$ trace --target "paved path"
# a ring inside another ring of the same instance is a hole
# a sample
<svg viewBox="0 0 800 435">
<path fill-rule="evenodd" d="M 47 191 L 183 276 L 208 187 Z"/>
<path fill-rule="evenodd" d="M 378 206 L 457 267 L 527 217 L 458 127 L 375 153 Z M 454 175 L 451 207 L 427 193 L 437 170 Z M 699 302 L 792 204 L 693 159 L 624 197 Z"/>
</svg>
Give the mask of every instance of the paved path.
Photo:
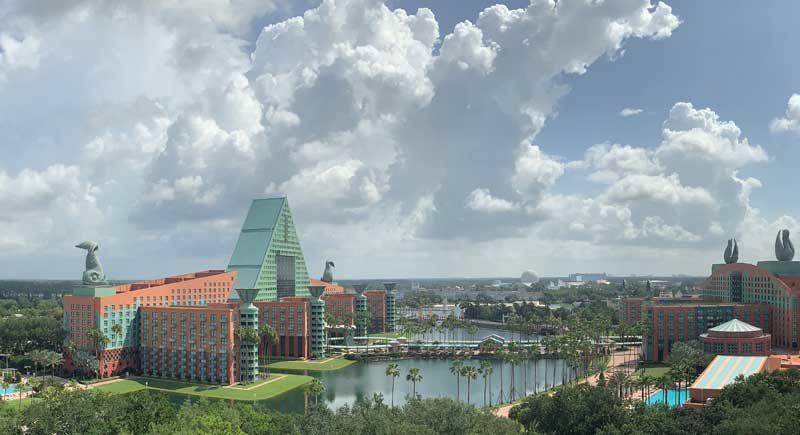
<svg viewBox="0 0 800 435">
<path fill-rule="evenodd" d="M 611 364 L 608 365 L 605 370 L 605 376 L 607 380 L 615 369 L 622 367 L 635 365 L 636 357 L 631 352 L 613 353 Z M 511 403 L 496 409 L 493 413 L 497 416 L 507 418 L 511 409 L 519 403 Z M 599 374 L 595 374 L 586 379 L 579 380 L 579 383 L 587 383 L 593 386 L 598 384 Z"/>
<path fill-rule="evenodd" d="M 84 385 L 85 388 L 90 389 L 105 385 L 116 383 L 126 380 L 131 379 L 133 379 L 133 377 L 129 377 L 131 378 L 119 378 L 106 381 L 99 382 L 87 385 L 83 384 L 77 384 L 80 385 Z"/>
<path fill-rule="evenodd" d="M 274 379 L 270 379 L 264 382 L 256 383 L 247 387 L 242 387 L 234 385 L 223 386 L 223 388 L 231 388 L 237 390 L 242 390 L 244 391 L 254 389 L 273 382 L 281 380 L 287 377 L 287 375 L 277 375 Z"/>
</svg>

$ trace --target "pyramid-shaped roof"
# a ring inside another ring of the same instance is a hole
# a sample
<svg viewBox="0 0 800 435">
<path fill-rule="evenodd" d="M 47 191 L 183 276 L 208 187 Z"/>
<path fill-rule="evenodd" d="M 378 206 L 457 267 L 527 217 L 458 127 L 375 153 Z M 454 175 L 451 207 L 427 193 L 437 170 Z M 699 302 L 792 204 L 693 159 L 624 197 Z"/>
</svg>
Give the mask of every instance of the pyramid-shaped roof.
<svg viewBox="0 0 800 435">
<path fill-rule="evenodd" d="M 754 332 L 759 331 L 762 329 L 752 325 L 734 318 L 734 319 L 709 329 L 709 331 L 718 332 Z"/>
<path fill-rule="evenodd" d="M 238 272 L 234 288 L 256 288 L 256 283 L 264 261 L 270 243 L 272 239 L 272 235 L 286 201 L 284 197 L 279 198 L 259 199 L 253 200 L 247 216 L 242 227 L 241 232 L 227 269 L 229 271 L 234 270 Z"/>
</svg>

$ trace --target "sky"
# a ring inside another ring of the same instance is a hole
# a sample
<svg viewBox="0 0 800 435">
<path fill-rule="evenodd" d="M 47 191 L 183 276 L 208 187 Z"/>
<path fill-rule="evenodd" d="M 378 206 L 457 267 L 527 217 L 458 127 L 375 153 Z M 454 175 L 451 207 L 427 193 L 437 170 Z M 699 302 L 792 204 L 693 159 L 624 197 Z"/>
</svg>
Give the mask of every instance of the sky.
<svg viewBox="0 0 800 435">
<path fill-rule="evenodd" d="M 529 268 L 546 277 L 589 271 L 617 274 L 709 274 L 711 263 L 720 261 L 728 238 L 738 239 L 741 261 L 772 260 L 775 233 L 784 227 L 796 234 L 800 205 L 791 199 L 800 180 L 800 58 L 794 48 L 800 40 L 800 2 L 769 2 L 608 0 L 514 1 L 370 0 L 167 0 L 155 3 L 141 0 L 7 1 L 0 3 L 0 278 L 78 278 L 84 258 L 74 245 L 90 238 L 98 241 L 107 276 L 112 279 L 147 278 L 226 266 L 251 198 L 287 195 L 312 276 L 321 275 L 326 258 L 336 261 L 338 278 L 385 278 L 514 276 Z"/>
</svg>

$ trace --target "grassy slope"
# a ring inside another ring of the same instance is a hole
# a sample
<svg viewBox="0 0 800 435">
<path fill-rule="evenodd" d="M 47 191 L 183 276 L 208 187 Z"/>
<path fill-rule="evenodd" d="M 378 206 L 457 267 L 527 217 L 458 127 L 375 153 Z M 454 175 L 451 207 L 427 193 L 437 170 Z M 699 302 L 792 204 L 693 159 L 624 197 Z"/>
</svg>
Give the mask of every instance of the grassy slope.
<svg viewBox="0 0 800 435">
<path fill-rule="evenodd" d="M 264 400 L 278 395 L 310 382 L 312 378 L 307 376 L 295 375 L 284 375 L 272 374 L 269 379 L 256 384 L 240 387 L 222 387 L 214 385 L 197 384 L 160 379 L 146 378 L 129 379 L 97 387 L 98 390 L 116 394 L 122 394 L 140 390 L 145 388 L 145 382 L 149 384 L 149 388 L 170 393 L 200 396 L 212 398 L 242 400 Z"/>
<path fill-rule="evenodd" d="M 342 358 L 334 358 L 324 362 L 302 361 L 280 361 L 272 363 L 269 366 L 274 369 L 298 370 L 319 371 L 326 371 L 337 370 L 350 365 L 356 362 Z"/>
</svg>

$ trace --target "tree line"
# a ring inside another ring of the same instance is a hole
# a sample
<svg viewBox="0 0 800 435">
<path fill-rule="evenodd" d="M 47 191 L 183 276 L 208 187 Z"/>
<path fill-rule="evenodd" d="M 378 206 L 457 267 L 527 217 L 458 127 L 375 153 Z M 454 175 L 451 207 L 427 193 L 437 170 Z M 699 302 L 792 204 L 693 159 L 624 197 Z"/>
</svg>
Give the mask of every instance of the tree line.
<svg viewBox="0 0 800 435">
<path fill-rule="evenodd" d="M 671 408 L 665 405 L 648 405 L 640 401 L 623 399 L 611 389 L 601 386 L 578 385 L 561 388 L 552 395 L 538 395 L 527 398 L 518 406 L 511 410 L 510 417 L 524 426 L 529 433 L 538 433 L 550 435 L 657 435 L 709 434 L 714 435 L 743 434 L 795 434 L 800 426 L 800 413 L 796 412 L 800 399 L 800 370 L 788 370 L 753 375 L 745 379 L 740 378 L 734 383 L 728 386 L 700 412 L 679 407 Z"/>
<path fill-rule="evenodd" d="M 427 435 L 442 434 L 520 434 L 523 427 L 518 423 L 449 399 L 412 399 L 402 407 L 389 407 L 380 396 L 332 411 L 321 405 L 312 405 L 304 415 L 282 413 L 237 402 L 200 400 L 186 401 L 180 406 L 172 405 L 164 394 L 148 390 L 121 395 L 112 395 L 94 390 L 75 390 L 50 388 L 43 393 L 40 400 L 20 409 L 16 406 L 3 406 L 0 410 L 0 433 L 33 435 L 56 434 L 135 434 L 139 435 L 184 434 L 258 435 L 263 434 L 344 435 L 384 434 L 388 435 L 413 434 Z"/>
</svg>

